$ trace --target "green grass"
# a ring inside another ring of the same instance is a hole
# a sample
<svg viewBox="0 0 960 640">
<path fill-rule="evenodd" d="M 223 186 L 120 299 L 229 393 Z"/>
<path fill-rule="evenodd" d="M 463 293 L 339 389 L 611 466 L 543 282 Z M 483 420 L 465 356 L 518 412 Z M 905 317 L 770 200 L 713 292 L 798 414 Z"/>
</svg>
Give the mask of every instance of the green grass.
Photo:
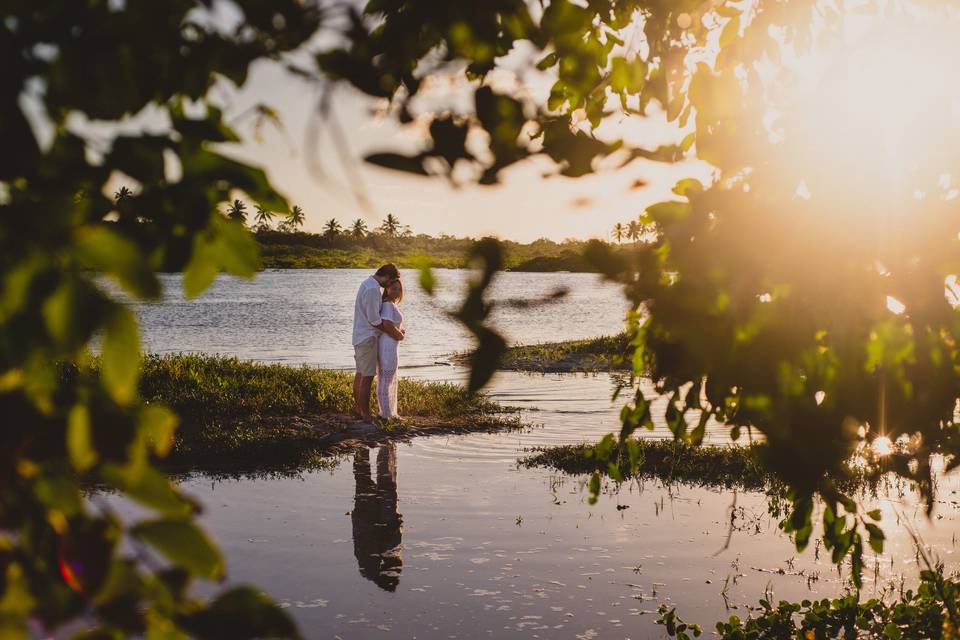
<svg viewBox="0 0 960 640">
<path fill-rule="evenodd" d="M 764 444 L 754 444 L 747 446 L 707 446 L 695 447 L 670 440 L 649 440 L 639 439 L 641 458 L 637 477 L 664 481 L 730 489 L 762 490 L 770 486 L 774 479 L 763 467 L 759 458 Z M 573 475 L 591 474 L 595 471 L 606 472 L 606 465 L 599 463 L 592 455 L 592 444 L 554 446 L 536 450 L 534 454 L 520 461 L 521 466 L 551 468 Z M 626 463 L 619 468 L 624 477 L 630 477 L 630 471 Z"/>
<path fill-rule="evenodd" d="M 744 446 L 733 445 L 715 446 L 708 445 L 694 446 L 669 440 L 637 439 L 641 455 L 636 477 L 642 479 L 655 479 L 667 483 L 677 483 L 715 488 L 782 492 L 785 488 L 782 482 L 762 461 L 767 446 L 763 443 L 754 443 Z M 575 475 L 592 474 L 595 470 L 607 475 L 607 468 L 593 456 L 593 444 L 580 444 L 549 447 L 534 450 L 533 454 L 518 461 L 522 467 L 544 467 Z M 843 478 L 835 478 L 840 491 L 852 493 L 868 490 L 876 491 L 885 478 L 882 474 L 857 465 L 848 465 Z M 624 478 L 632 478 L 628 463 L 624 462 L 618 469 Z"/>
<path fill-rule="evenodd" d="M 605 336 L 587 339 L 510 347 L 503 357 L 500 369 L 506 370 L 550 373 L 559 372 L 598 372 L 616 370 L 629 370 L 631 366 L 628 339 L 625 332 L 614 336 Z M 458 362 L 465 360 L 466 354 L 459 354 L 453 359 Z"/>
<path fill-rule="evenodd" d="M 179 414 L 181 422 L 170 463 L 177 465 L 212 467 L 279 465 L 311 466 L 321 461 L 333 435 L 349 421 L 348 415 L 352 408 L 352 373 L 304 367 L 259 364 L 226 357 L 203 355 L 176 355 L 172 356 L 149 356 L 144 363 L 140 391 L 147 400 L 164 402 Z M 483 396 L 469 398 L 462 386 L 443 383 L 427 383 L 401 379 L 399 385 L 400 411 L 415 427 L 462 430 L 520 426 L 517 416 Z M 399 426 L 396 433 L 402 435 L 405 427 Z"/>
</svg>

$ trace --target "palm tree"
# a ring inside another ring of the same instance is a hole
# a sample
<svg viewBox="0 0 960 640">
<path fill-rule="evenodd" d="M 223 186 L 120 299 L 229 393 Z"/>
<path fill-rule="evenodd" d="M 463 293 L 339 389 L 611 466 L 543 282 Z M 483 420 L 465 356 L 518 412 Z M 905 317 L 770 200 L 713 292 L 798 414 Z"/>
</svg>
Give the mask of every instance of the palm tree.
<svg viewBox="0 0 960 640">
<path fill-rule="evenodd" d="M 133 196 L 133 192 L 126 186 L 122 186 L 114 195 L 116 204 L 119 204 Z"/>
<path fill-rule="evenodd" d="M 385 235 L 392 237 L 396 237 L 401 229 L 401 224 L 398 218 L 392 214 L 388 214 L 383 223 L 381 224 L 380 229 Z"/>
<path fill-rule="evenodd" d="M 367 235 L 368 229 L 366 223 L 361 219 L 356 219 L 352 224 L 350 233 L 354 238 L 361 239 Z"/>
<path fill-rule="evenodd" d="M 621 243 L 626 234 L 627 230 L 625 226 L 621 223 L 617 223 L 613 228 L 612 233 L 613 238 L 617 241 L 618 244 Z"/>
<path fill-rule="evenodd" d="M 642 234 L 642 225 L 636 220 L 631 220 L 627 228 L 627 237 L 635 243 L 637 242 Z"/>
<path fill-rule="evenodd" d="M 238 220 L 245 225 L 247 217 L 246 206 L 240 199 L 235 199 L 227 211 L 227 217 L 232 220 Z"/>
<path fill-rule="evenodd" d="M 290 228 L 302 227 L 305 221 L 305 214 L 301 207 L 295 205 L 288 215 L 288 220 Z"/>
<path fill-rule="evenodd" d="M 265 209 L 259 204 L 256 207 L 256 214 L 254 219 L 257 223 L 258 228 L 265 229 L 269 228 L 269 224 L 272 220 L 274 215 L 273 213 Z"/>
<path fill-rule="evenodd" d="M 324 226 L 324 235 L 328 237 L 335 237 L 341 234 L 342 228 L 339 222 L 335 219 L 329 219 Z"/>
</svg>

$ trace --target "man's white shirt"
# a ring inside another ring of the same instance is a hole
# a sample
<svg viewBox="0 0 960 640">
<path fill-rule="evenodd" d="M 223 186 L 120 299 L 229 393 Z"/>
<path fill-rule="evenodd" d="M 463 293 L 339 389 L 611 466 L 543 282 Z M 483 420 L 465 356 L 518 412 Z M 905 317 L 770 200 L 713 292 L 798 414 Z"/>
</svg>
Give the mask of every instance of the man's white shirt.
<svg viewBox="0 0 960 640">
<path fill-rule="evenodd" d="M 355 305 L 352 342 L 355 346 L 372 337 L 378 337 L 378 330 L 373 327 L 381 324 L 380 310 L 382 297 L 379 282 L 371 275 L 361 285 L 357 294 Z"/>
</svg>

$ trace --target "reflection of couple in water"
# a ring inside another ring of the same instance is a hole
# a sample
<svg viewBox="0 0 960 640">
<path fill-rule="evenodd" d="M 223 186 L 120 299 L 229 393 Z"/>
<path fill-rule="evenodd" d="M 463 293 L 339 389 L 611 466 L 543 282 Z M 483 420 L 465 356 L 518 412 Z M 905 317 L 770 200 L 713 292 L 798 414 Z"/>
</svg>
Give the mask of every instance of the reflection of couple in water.
<svg viewBox="0 0 960 640">
<path fill-rule="evenodd" d="M 358 562 L 360 574 L 387 591 L 394 591 L 398 585 L 402 564 L 402 517 L 398 510 L 396 451 L 394 443 L 380 446 L 377 456 L 376 485 L 372 479 L 368 448 L 360 449 L 354 456 L 353 468 L 355 480 L 355 503 L 352 513 L 354 552 Z"/>
</svg>

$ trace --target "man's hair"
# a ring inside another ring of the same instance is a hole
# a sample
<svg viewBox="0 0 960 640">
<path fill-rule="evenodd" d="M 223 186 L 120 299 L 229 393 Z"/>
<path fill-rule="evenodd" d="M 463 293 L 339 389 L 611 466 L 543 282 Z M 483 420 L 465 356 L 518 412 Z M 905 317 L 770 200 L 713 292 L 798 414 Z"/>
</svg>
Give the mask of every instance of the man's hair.
<svg viewBox="0 0 960 640">
<path fill-rule="evenodd" d="M 381 266 L 375 273 L 375 277 L 384 277 L 392 279 L 400 279 L 400 274 L 398 268 L 392 262 Z"/>
</svg>

